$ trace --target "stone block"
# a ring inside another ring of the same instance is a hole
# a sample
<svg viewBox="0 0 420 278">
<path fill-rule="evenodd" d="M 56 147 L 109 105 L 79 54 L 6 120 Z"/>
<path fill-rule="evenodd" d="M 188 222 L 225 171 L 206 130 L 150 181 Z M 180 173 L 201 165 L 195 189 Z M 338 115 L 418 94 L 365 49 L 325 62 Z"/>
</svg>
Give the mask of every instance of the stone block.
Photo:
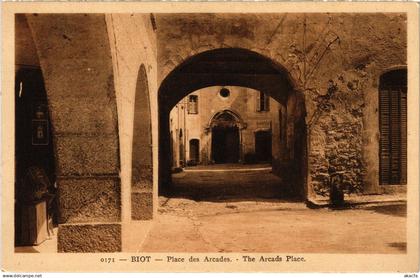
<svg viewBox="0 0 420 278">
<path fill-rule="evenodd" d="M 113 136 L 106 137 L 104 136 L 91 137 L 79 136 L 57 136 L 56 140 L 57 162 L 58 176 L 69 175 L 100 175 L 119 174 L 119 161 L 118 138 Z"/>
<path fill-rule="evenodd" d="M 153 193 L 151 192 L 133 192 L 131 195 L 131 200 L 132 220 L 149 220 L 153 218 Z"/>
<path fill-rule="evenodd" d="M 121 210 L 121 201 L 120 186 L 118 178 L 113 179 L 111 178 L 87 178 L 83 179 L 58 179 L 59 207 L 60 215 L 59 219 L 60 223 L 89 222 L 114 222 L 120 220 Z"/>
<path fill-rule="evenodd" d="M 121 224 L 94 224 L 72 225 L 59 225 L 58 232 L 58 252 L 92 253 L 95 252 L 121 252 L 122 247 L 121 228 Z"/>
<path fill-rule="evenodd" d="M 153 170 L 152 166 L 146 165 L 133 165 L 132 174 L 132 178 L 133 184 L 132 182 L 133 189 L 138 191 L 141 190 L 146 190 L 151 191 L 153 188 Z"/>
<path fill-rule="evenodd" d="M 49 101 L 49 105 L 51 113 L 52 123 L 56 134 L 70 133 L 73 134 L 104 134 L 108 135 L 117 133 L 117 124 L 116 105 L 110 105 L 110 99 L 98 98 L 93 101 L 85 98 L 65 97 L 63 98 L 58 98 Z"/>
<path fill-rule="evenodd" d="M 71 96 L 83 97 L 90 96 L 92 99 L 113 93 L 113 88 L 112 84 L 113 76 L 113 72 L 109 41 L 104 14 L 39 14 L 37 15 L 28 15 L 28 21 L 34 36 L 37 47 L 39 57 L 43 66 L 43 72 L 48 92 L 49 99 L 53 99 L 57 96 Z M 48 34 L 48 39 L 45 39 L 45 34 Z"/>
</svg>

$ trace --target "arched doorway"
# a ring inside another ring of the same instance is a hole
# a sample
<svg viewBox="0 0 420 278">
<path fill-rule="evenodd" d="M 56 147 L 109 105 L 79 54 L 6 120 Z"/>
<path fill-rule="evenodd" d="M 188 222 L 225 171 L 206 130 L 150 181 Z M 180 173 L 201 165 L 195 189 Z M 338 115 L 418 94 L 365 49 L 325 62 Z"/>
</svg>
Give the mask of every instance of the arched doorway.
<svg viewBox="0 0 420 278">
<path fill-rule="evenodd" d="M 233 114 L 226 111 L 216 114 L 213 118 L 211 124 L 212 139 L 211 146 L 211 155 L 212 159 L 216 164 L 227 163 L 238 163 L 240 156 L 240 137 L 239 133 L 238 120 Z"/>
<path fill-rule="evenodd" d="M 237 86 L 255 89 L 272 98 L 286 108 L 287 114 L 287 122 L 280 125 L 285 130 L 287 139 L 286 150 L 281 150 L 278 156 L 282 163 L 277 163 L 282 172 L 287 173 L 289 169 L 294 169 L 296 181 L 293 186 L 295 186 L 295 192 L 304 193 L 306 178 L 301 178 L 303 173 L 307 173 L 306 157 L 296 157 L 296 155 L 306 155 L 306 138 L 296 135 L 301 134 L 299 123 L 304 122 L 305 107 L 296 104 L 304 103 L 303 95 L 296 91 L 295 85 L 286 69 L 272 60 L 256 52 L 239 48 L 222 48 L 203 52 L 189 58 L 175 68 L 162 82 L 158 92 L 159 122 L 159 189 L 162 190 L 171 185 L 170 123 L 169 116 L 171 109 L 180 101 L 191 93 L 203 88 L 214 86 Z M 217 129 L 210 129 L 218 140 L 227 140 L 218 135 Z M 235 138 L 235 132 L 233 127 L 228 138 Z M 222 161 L 215 154 L 216 160 Z M 237 155 L 232 154 L 232 160 Z M 296 151 L 295 147 L 303 150 Z M 300 112 L 295 111 L 300 108 Z"/>
</svg>

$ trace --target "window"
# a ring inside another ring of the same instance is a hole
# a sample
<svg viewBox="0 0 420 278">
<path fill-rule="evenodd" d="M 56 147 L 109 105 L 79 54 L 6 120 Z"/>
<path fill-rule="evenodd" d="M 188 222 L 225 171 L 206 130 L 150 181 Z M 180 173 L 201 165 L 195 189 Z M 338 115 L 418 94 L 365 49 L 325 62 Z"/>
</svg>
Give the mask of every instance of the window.
<svg viewBox="0 0 420 278">
<path fill-rule="evenodd" d="M 258 92 L 257 97 L 257 111 L 260 112 L 265 111 L 269 111 L 269 96 L 261 92 Z"/>
<path fill-rule="evenodd" d="M 389 184 L 406 184 L 407 180 L 407 74 L 406 70 L 395 70 L 382 75 L 380 79 L 379 96 L 379 115 L 380 137 L 380 184 L 384 185 Z"/>
<path fill-rule="evenodd" d="M 198 114 L 198 96 L 196 95 L 190 95 L 188 99 L 188 114 Z"/>
<path fill-rule="evenodd" d="M 223 88 L 219 91 L 219 95 L 224 98 L 225 98 L 229 97 L 230 93 L 229 89 L 225 88 Z"/>
<path fill-rule="evenodd" d="M 264 162 L 271 161 L 272 157 L 272 136 L 271 131 L 264 131 L 260 130 L 260 131 L 255 132 L 255 151 L 256 157 L 258 162 Z"/>
</svg>

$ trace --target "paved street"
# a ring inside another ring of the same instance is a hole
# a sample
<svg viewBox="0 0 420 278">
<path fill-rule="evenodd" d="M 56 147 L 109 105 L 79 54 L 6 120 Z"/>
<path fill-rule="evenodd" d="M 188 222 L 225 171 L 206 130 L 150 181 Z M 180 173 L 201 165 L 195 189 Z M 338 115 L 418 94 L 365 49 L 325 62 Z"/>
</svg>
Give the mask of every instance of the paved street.
<svg viewBox="0 0 420 278">
<path fill-rule="evenodd" d="M 207 171 L 203 168 L 174 175 L 175 194 L 160 197 L 159 214 L 149 234 L 140 250 L 146 252 L 307 252 L 336 253 L 405 253 L 406 243 L 406 207 L 405 203 L 393 204 L 373 204 L 354 209 L 339 210 L 321 209 L 308 209 L 303 203 L 291 200 L 284 195 L 287 187 L 280 179 L 271 174 L 269 169 L 258 169 L 243 171 L 232 166 L 228 171 Z M 211 170 L 219 170 L 216 166 Z"/>
<path fill-rule="evenodd" d="M 264 252 L 323 253 L 405 253 L 406 243 L 406 205 L 402 202 L 392 203 L 388 202 L 368 204 L 356 209 L 332 210 L 326 208 L 316 209 L 308 209 L 302 202 L 292 200 L 287 197 L 287 187 L 281 179 L 271 174 L 267 165 L 259 165 L 247 166 L 248 170 L 236 165 L 227 165 L 228 169 L 222 170 L 220 166 L 205 167 L 194 167 L 174 175 L 174 193 L 167 196 L 161 196 L 158 216 L 143 244 L 134 250 L 144 252 Z M 37 252 L 44 253 L 57 252 L 57 239 L 54 237 L 38 246 L 16 247 L 15 252 Z M 380 195 L 376 197 L 386 200 L 386 196 Z M 362 196 L 363 201 L 370 196 Z M 58 234 L 55 228 L 54 235 Z M 351 198 L 357 199 L 356 195 Z"/>
</svg>

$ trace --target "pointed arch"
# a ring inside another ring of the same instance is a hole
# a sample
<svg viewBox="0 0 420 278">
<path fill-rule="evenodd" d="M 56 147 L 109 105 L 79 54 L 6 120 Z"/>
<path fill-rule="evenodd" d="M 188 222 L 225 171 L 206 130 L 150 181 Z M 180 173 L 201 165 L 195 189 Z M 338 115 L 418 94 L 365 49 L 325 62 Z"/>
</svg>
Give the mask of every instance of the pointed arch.
<svg viewBox="0 0 420 278">
<path fill-rule="evenodd" d="M 134 104 L 133 144 L 132 159 L 132 185 L 131 200 L 132 214 L 131 216 L 133 220 L 142 220 L 151 219 L 153 210 L 153 198 L 152 194 L 153 188 L 153 162 L 151 124 L 151 115 L 149 95 L 149 88 L 145 66 L 142 64 L 139 69 L 137 79 Z"/>
</svg>

